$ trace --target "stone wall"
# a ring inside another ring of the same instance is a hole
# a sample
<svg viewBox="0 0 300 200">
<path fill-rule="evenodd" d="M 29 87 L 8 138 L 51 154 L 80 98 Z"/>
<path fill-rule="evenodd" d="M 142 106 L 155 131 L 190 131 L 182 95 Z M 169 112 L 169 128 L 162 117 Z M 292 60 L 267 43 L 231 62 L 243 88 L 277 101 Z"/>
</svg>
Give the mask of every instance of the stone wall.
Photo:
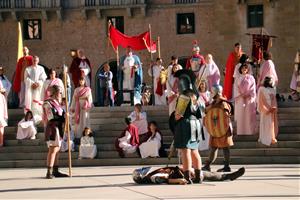
<svg viewBox="0 0 300 200">
<path fill-rule="evenodd" d="M 203 54 L 211 53 L 220 69 L 222 71 L 229 53 L 233 48 L 234 43 L 238 41 L 242 43 L 244 51 L 250 54 L 251 50 L 251 38 L 244 33 L 259 33 L 261 29 L 247 29 L 247 4 L 238 4 L 236 0 L 216 0 L 211 3 L 198 4 L 193 6 L 181 5 L 171 6 L 158 4 L 147 7 L 147 14 L 145 18 L 139 9 L 133 9 L 133 17 L 128 17 L 125 9 L 115 10 L 106 10 L 102 12 L 103 18 L 98 20 L 95 11 L 87 11 L 88 20 L 85 20 L 82 16 L 80 10 L 76 9 L 63 10 L 63 21 L 58 21 L 55 13 L 48 12 L 49 16 L 49 21 L 42 20 L 42 40 L 28 41 L 23 42 L 30 48 L 31 54 L 35 54 L 39 56 L 42 63 L 49 67 L 61 67 L 63 63 L 71 64 L 70 49 L 83 48 L 91 61 L 94 75 L 101 64 L 108 60 L 117 58 L 112 49 L 108 44 L 106 36 L 107 32 L 107 27 L 106 16 L 124 16 L 124 20 L 125 34 L 132 35 L 146 31 L 150 23 L 152 27 L 152 34 L 154 39 L 159 35 L 161 39 L 161 55 L 166 66 L 169 62 L 171 55 L 186 56 L 191 55 L 192 41 L 198 39 Z M 264 28 L 269 34 L 278 36 L 273 42 L 272 52 L 280 81 L 279 88 L 280 92 L 284 92 L 288 91 L 290 78 L 292 73 L 293 63 L 296 51 L 300 46 L 300 16 L 299 14 L 300 4 L 298 0 L 277 0 L 274 5 L 264 0 L 248 0 L 249 3 L 264 3 Z M 2 14 L 4 21 L 0 23 L 0 47 L 1 51 L 0 56 L 0 64 L 6 67 L 6 73 L 10 79 L 15 69 L 17 50 L 17 23 L 11 18 L 10 13 Z M 195 12 L 196 34 L 176 35 L 176 13 L 184 13 L 187 12 Z M 150 62 L 150 55 L 147 51 L 135 52 L 140 55 L 145 71 L 148 67 Z M 27 12 L 20 14 L 21 18 L 42 18 L 40 12 Z M 151 83 L 151 80 L 147 73 L 144 73 L 145 82 Z M 120 49 L 120 55 L 124 55 L 124 50 Z M 153 58 L 157 58 L 156 53 Z"/>
</svg>

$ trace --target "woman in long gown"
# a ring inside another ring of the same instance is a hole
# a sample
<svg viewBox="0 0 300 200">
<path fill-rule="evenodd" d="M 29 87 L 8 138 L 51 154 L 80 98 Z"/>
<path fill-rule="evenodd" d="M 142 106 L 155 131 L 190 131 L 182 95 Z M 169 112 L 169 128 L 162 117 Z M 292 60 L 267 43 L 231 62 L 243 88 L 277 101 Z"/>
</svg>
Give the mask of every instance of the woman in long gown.
<svg viewBox="0 0 300 200">
<path fill-rule="evenodd" d="M 234 83 L 234 89 L 235 109 L 234 118 L 237 124 L 237 135 L 251 135 L 255 134 L 256 122 L 256 85 L 255 80 L 253 76 L 249 74 L 249 66 L 244 62 L 239 69 L 240 74 L 237 78 Z"/>
<path fill-rule="evenodd" d="M 85 80 L 83 77 L 79 79 L 79 87 L 77 87 L 74 91 L 74 93 L 71 105 L 71 112 L 76 114 L 75 115 L 75 138 L 81 138 L 83 130 L 86 128 L 84 127 L 90 127 L 90 118 L 89 114 L 90 110 L 92 107 L 92 97 L 91 88 L 86 86 L 85 84 Z"/>
<path fill-rule="evenodd" d="M 141 143 L 139 147 L 140 153 L 142 158 L 153 157 L 159 157 L 159 151 L 162 145 L 162 139 L 161 134 L 157 127 L 157 123 L 154 121 L 153 121 L 149 123 L 149 132 L 147 133 L 148 137 L 147 141 L 143 143 Z"/>
<path fill-rule="evenodd" d="M 276 137 L 278 133 L 278 129 L 277 112 L 278 109 L 276 99 L 276 92 L 273 86 L 274 85 L 273 81 L 271 77 L 266 77 L 263 86 L 259 88 L 258 95 L 258 111 L 260 114 L 260 122 L 259 139 L 258 141 L 265 145 L 271 146 L 269 145 L 274 144 L 277 142 Z"/>
</svg>

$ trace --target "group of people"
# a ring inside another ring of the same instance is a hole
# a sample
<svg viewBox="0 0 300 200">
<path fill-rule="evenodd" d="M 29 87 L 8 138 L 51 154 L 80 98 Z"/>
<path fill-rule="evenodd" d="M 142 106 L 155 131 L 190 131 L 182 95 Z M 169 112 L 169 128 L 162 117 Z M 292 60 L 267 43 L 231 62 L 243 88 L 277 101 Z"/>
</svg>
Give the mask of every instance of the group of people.
<svg viewBox="0 0 300 200">
<path fill-rule="evenodd" d="M 172 56 L 170 65 L 165 69 L 162 65 L 162 58 L 157 58 L 156 63 L 148 69 L 148 74 L 153 77 L 154 99 L 156 105 L 169 105 L 170 127 L 174 134 L 174 145 L 180 152 L 183 164 L 182 170 L 185 180 L 189 183 L 202 181 L 202 169 L 210 171 L 210 164 L 214 162 L 217 156 L 218 149 L 223 149 L 224 161 L 224 167 L 218 171 L 225 172 L 230 172 L 230 148 L 233 144 L 233 130 L 230 116 L 234 115 L 237 128 L 237 135 L 252 135 L 256 133 L 256 111 L 260 112 L 259 140 L 262 144 L 269 145 L 276 143 L 276 136 L 278 132 L 277 119 L 276 87 L 278 83 L 278 79 L 270 51 L 264 53 L 258 76 L 254 78 L 253 69 L 254 65 L 250 61 L 248 56 L 242 51 L 241 43 L 236 43 L 228 58 L 225 69 L 224 90 L 220 83 L 220 71 L 211 54 L 207 54 L 204 58 L 200 53 L 200 47 L 195 43 L 192 49 L 192 54 L 184 67 L 178 64 L 177 56 Z M 71 132 L 74 132 L 74 141 L 81 141 L 79 158 L 95 157 L 97 151 L 90 127 L 89 113 L 93 105 L 91 85 L 92 81 L 92 68 L 89 60 L 81 49 L 77 50 L 77 55 L 73 60 L 69 70 L 71 78 L 66 67 L 62 68 L 63 80 L 57 77 L 57 71 L 50 69 L 47 75 L 43 66 L 39 65 L 39 57 L 29 55 L 29 48 L 23 47 L 24 56 L 18 60 L 12 86 L 3 72 L 4 68 L 0 67 L 0 146 L 3 146 L 3 136 L 8 117 L 7 108 L 7 97 L 11 87 L 19 96 L 19 107 L 24 108 L 25 117 L 18 123 L 17 139 L 35 139 L 37 132 L 35 125 L 43 122 L 47 144 L 49 148 L 47 160 L 47 178 L 53 178 L 53 176 L 65 176 L 58 171 L 58 162 L 59 152 L 67 138 L 63 134 L 66 130 L 64 119 L 69 118 Z M 141 94 L 143 79 L 143 71 L 141 62 L 138 56 L 133 54 L 132 49 L 128 47 L 125 55 L 120 60 L 120 69 L 118 73 L 119 89 L 122 93 L 118 93 L 116 98 L 112 83 L 113 75 L 107 62 L 104 66 L 103 72 L 98 75 L 103 95 L 99 101 L 114 107 L 116 99 L 121 99 L 121 102 L 134 101 L 135 109 L 125 120 L 127 127 L 116 141 L 116 148 L 122 158 L 127 153 L 138 152 L 142 158 L 161 156 L 162 136 L 155 121 L 148 123 L 146 113 L 142 111 L 142 105 L 146 101 Z M 295 68 L 291 84 L 291 88 L 295 94 L 299 94 L 299 51 L 295 60 Z M 209 158 L 203 167 L 199 151 L 210 149 Z M 70 106 L 70 115 L 66 110 L 66 105 Z M 191 171 L 195 171 L 193 181 L 191 177 Z M 71 79 L 75 89 L 72 91 Z M 216 125 L 223 126 L 216 129 Z"/>
<path fill-rule="evenodd" d="M 133 107 L 135 108 L 133 112 L 131 112 L 129 116 L 125 118 L 126 127 L 119 137 L 116 139 L 115 144 L 116 150 L 118 151 L 120 158 L 125 157 L 125 154 L 131 154 L 137 152 L 143 158 L 152 157 L 152 158 L 156 157 L 165 156 L 165 152 L 164 152 L 162 136 L 157 124 L 156 121 L 151 121 L 148 123 L 147 119 L 147 115 L 145 111 L 142 111 L 142 104 L 137 104 Z"/>
</svg>

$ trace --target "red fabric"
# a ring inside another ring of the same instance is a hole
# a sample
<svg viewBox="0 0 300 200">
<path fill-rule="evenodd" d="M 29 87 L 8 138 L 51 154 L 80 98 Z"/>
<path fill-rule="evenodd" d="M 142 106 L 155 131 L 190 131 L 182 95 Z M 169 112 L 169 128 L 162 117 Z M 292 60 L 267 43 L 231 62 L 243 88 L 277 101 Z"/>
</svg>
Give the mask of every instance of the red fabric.
<svg viewBox="0 0 300 200">
<path fill-rule="evenodd" d="M 147 49 L 150 53 L 150 49 L 153 52 L 157 51 L 156 50 L 156 44 L 152 39 L 151 45 L 150 44 L 150 35 L 149 31 L 143 33 L 139 35 L 133 36 L 128 36 L 124 34 L 117 30 L 114 26 L 110 26 L 109 31 L 109 35 L 113 48 L 116 50 L 118 46 L 123 46 L 121 47 L 126 48 L 129 46 L 134 50 L 142 50 Z"/>
<path fill-rule="evenodd" d="M 166 89 L 166 84 L 162 84 L 161 81 L 160 77 L 159 80 L 157 82 L 157 87 L 155 93 L 159 95 L 160 96 L 162 96 L 164 92 Z"/>
<path fill-rule="evenodd" d="M 131 145 L 135 146 L 139 146 L 139 140 L 138 129 L 135 125 L 131 124 L 129 124 L 118 138 L 117 138 L 115 142 L 115 146 L 116 150 L 120 153 L 123 153 L 123 151 L 119 146 L 119 140 L 117 139 L 124 137 L 126 133 L 127 130 L 131 135 L 130 142 Z"/>
<path fill-rule="evenodd" d="M 235 68 L 236 65 L 239 61 L 239 56 L 236 55 L 235 52 L 231 52 L 228 58 L 226 63 L 225 76 L 224 83 L 223 96 L 225 96 L 229 101 L 232 97 L 232 89 L 234 78 L 233 80 L 233 75 Z"/>
<path fill-rule="evenodd" d="M 24 77 L 24 71 L 26 67 L 33 65 L 33 57 L 29 55 L 30 56 L 25 56 L 19 59 L 17 63 L 15 74 L 14 80 L 13 83 L 13 89 L 16 93 L 20 93 L 19 92 L 21 88 L 21 82 L 23 81 Z"/>
<path fill-rule="evenodd" d="M 88 76 L 89 76 L 91 82 L 92 84 L 92 80 L 91 76 L 92 72 L 92 67 L 89 60 L 87 58 L 83 59 L 77 57 L 73 59 L 71 66 L 69 70 L 69 71 L 72 75 L 72 80 L 74 84 L 75 88 L 78 87 L 79 87 L 79 77 L 80 79 L 83 75 L 82 72 L 79 67 L 79 66 L 81 62 L 82 61 L 86 62 L 89 66 L 90 68 L 90 72 Z"/>
<path fill-rule="evenodd" d="M 252 56 L 257 60 L 262 60 L 262 54 L 264 50 L 265 51 L 268 51 L 270 36 L 257 34 L 254 34 L 252 40 Z M 263 50 L 262 52 L 262 48 Z"/>
<path fill-rule="evenodd" d="M 202 61 L 200 61 L 200 65 L 201 67 L 204 63 L 205 65 L 205 60 L 203 56 L 200 54 L 195 54 L 192 56 L 188 59 L 187 58 L 186 65 L 186 69 L 190 69 L 191 67 L 191 63 L 190 62 L 192 58 L 198 58 Z"/>
</svg>

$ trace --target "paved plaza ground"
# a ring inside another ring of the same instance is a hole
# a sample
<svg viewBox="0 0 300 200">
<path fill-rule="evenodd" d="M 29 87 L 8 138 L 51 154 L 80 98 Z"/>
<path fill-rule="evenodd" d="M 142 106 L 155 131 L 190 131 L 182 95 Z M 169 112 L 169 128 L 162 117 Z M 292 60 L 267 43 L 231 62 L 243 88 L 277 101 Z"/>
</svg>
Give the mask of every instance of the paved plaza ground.
<svg viewBox="0 0 300 200">
<path fill-rule="evenodd" d="M 58 178 L 51 180 L 44 179 L 46 169 L 0 169 L 0 199 L 140 199 L 219 199 L 300 199 L 300 165 L 247 165 L 245 175 L 239 179 L 231 182 L 206 182 L 202 184 L 186 185 L 137 185 L 133 183 L 131 175 L 133 170 L 139 166 L 83 167 L 73 168 L 73 178 Z M 235 165 L 231 167 L 235 170 L 242 166 Z M 222 166 L 212 166 L 214 170 Z M 63 168 L 63 171 L 67 172 L 67 168 Z M 159 166 L 153 166 L 154 169 Z"/>
</svg>

